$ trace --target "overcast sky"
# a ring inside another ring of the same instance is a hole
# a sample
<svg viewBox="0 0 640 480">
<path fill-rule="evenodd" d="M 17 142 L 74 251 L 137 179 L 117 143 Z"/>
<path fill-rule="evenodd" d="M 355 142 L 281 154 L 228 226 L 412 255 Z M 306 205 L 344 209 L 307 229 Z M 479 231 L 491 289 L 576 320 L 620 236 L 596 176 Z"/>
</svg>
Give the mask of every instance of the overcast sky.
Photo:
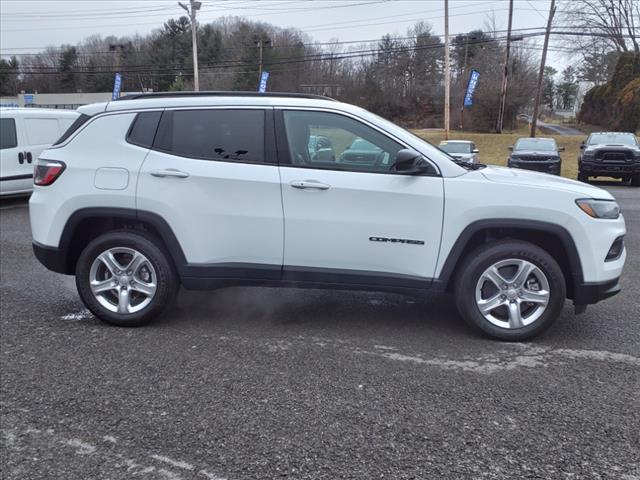
<svg viewBox="0 0 640 480">
<path fill-rule="evenodd" d="M 224 16 L 240 16 L 247 19 L 264 21 L 282 27 L 295 27 L 309 34 L 315 40 L 324 42 L 334 39 L 343 41 L 376 39 L 386 33 L 403 33 L 418 20 L 425 20 L 433 25 L 435 33 L 442 34 L 444 30 L 444 0 L 204 0 L 199 15 L 199 22 L 208 22 Z M 64 44 L 75 44 L 91 34 L 118 35 L 147 34 L 171 17 L 178 17 L 185 13 L 174 0 L 0 0 L 0 51 L 3 56 L 38 51 L 44 47 Z M 449 0 L 450 32 L 454 34 L 481 28 L 493 12 L 499 29 L 506 29 L 508 17 L 508 0 Z M 545 26 L 549 5 L 549 0 L 515 0 L 513 29 Z M 565 57 L 552 51 L 549 63 L 560 70 L 566 61 Z"/>
</svg>

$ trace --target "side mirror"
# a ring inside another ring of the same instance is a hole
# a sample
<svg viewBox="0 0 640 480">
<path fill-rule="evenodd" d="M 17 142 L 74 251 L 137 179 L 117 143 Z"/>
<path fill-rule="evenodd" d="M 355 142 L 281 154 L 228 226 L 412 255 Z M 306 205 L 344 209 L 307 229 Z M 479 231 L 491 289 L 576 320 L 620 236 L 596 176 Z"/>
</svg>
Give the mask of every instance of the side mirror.
<svg viewBox="0 0 640 480">
<path fill-rule="evenodd" d="M 559 152 L 563 152 L 565 151 L 565 147 L 559 147 L 558 150 Z"/>
<path fill-rule="evenodd" d="M 585 145 L 584 141 L 582 144 L 581 142 L 580 149 L 583 150 L 584 150 L 586 145 Z"/>
<path fill-rule="evenodd" d="M 472 153 L 480 153 L 479 149 L 474 149 L 473 148 Z"/>
<path fill-rule="evenodd" d="M 429 163 L 425 161 L 420 153 L 410 149 L 402 149 L 397 152 L 394 162 L 392 166 L 392 170 L 400 173 L 413 174 L 413 175 L 427 172 L 431 170 Z"/>
<path fill-rule="evenodd" d="M 509 151 L 513 151 L 513 146 L 509 146 L 508 149 Z"/>
</svg>

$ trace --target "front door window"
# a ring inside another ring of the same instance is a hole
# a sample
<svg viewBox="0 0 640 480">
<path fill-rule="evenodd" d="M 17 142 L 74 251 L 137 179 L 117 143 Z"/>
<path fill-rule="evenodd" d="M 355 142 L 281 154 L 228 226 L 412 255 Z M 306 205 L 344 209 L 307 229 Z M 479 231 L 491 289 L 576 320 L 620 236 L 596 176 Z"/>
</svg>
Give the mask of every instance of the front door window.
<svg viewBox="0 0 640 480">
<path fill-rule="evenodd" d="M 284 111 L 284 118 L 291 163 L 295 166 L 310 167 L 320 169 L 343 170 L 382 173 L 390 173 L 397 152 L 404 148 L 402 145 L 363 123 L 342 115 L 324 112 L 296 111 Z"/>
</svg>

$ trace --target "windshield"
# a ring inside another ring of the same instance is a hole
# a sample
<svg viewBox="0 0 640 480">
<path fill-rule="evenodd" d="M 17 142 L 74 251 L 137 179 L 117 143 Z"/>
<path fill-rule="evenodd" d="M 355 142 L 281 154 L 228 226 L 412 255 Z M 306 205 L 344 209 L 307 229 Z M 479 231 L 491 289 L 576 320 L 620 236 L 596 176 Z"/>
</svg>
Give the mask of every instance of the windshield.
<svg viewBox="0 0 640 480">
<path fill-rule="evenodd" d="M 554 140 L 550 139 L 544 139 L 528 138 L 518 140 L 515 146 L 514 150 L 525 150 L 548 151 L 556 151 L 556 144 Z"/>
<path fill-rule="evenodd" d="M 588 144 L 591 145 L 597 144 L 614 145 L 637 145 L 637 143 L 634 135 L 630 133 L 626 134 L 593 134 L 589 137 Z"/>
<path fill-rule="evenodd" d="M 464 154 L 471 153 L 471 145 L 467 143 L 449 142 L 441 142 L 439 146 L 441 149 L 448 153 L 457 153 Z"/>
</svg>

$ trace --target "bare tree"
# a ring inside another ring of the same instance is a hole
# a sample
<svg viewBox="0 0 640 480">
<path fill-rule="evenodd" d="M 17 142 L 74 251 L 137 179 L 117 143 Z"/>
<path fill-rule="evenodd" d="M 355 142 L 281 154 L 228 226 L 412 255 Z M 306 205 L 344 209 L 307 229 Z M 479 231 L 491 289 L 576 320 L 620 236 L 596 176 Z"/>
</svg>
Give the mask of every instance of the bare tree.
<svg viewBox="0 0 640 480">
<path fill-rule="evenodd" d="M 636 0 L 565 0 L 561 5 L 560 12 L 561 18 L 566 24 L 576 27 L 579 32 L 598 35 L 594 38 L 584 37 L 572 37 L 568 41 L 578 51 L 583 50 L 596 40 L 596 38 L 603 39 L 614 49 L 619 52 L 635 51 L 640 54 L 640 46 L 638 38 L 640 34 L 640 2 Z"/>
</svg>

